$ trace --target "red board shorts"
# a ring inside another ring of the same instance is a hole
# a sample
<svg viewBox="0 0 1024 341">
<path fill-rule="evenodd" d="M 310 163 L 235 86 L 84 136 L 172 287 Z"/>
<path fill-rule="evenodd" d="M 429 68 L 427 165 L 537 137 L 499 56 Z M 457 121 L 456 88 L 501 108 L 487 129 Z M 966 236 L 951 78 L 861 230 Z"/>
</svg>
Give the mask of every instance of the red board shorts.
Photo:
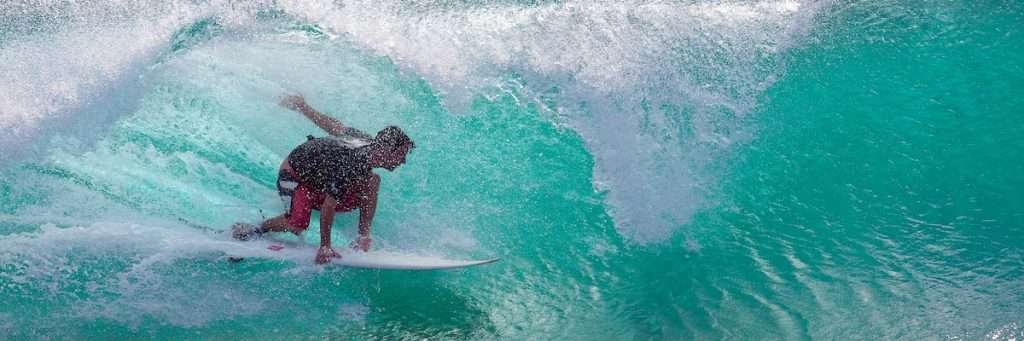
<svg viewBox="0 0 1024 341">
<path fill-rule="evenodd" d="M 312 210 L 319 210 L 326 197 L 325 193 L 313 189 L 299 181 L 298 177 L 284 169 L 280 169 L 277 184 L 278 193 L 285 207 L 285 213 L 289 225 L 296 228 L 304 229 L 308 228 L 311 216 Z M 357 208 L 359 203 L 357 191 L 349 189 L 337 203 L 336 212 L 345 212 Z"/>
</svg>

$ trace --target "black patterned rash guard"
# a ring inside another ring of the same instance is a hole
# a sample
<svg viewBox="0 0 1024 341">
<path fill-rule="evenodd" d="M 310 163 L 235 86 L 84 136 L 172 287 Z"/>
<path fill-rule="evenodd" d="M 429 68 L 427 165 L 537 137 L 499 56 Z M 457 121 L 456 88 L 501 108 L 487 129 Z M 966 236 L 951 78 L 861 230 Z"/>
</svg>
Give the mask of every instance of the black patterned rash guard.
<svg viewBox="0 0 1024 341">
<path fill-rule="evenodd" d="M 367 158 L 368 144 L 343 137 L 335 137 L 313 138 L 295 148 L 288 156 L 289 163 L 296 172 L 302 183 L 314 190 L 326 193 L 339 201 L 347 189 L 355 183 L 363 182 L 373 174 Z"/>
</svg>

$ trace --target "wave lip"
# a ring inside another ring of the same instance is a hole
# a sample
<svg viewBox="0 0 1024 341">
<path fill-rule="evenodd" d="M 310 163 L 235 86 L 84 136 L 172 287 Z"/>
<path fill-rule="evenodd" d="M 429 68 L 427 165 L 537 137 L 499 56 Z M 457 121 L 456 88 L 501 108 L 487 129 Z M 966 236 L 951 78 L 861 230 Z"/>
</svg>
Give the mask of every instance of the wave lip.
<svg viewBox="0 0 1024 341">
<path fill-rule="evenodd" d="M 757 103 L 757 98 L 782 71 L 781 57 L 801 36 L 823 4 L 793 0 L 715 1 L 688 3 L 641 2 L 599 3 L 572 1 L 527 6 L 506 4 L 451 6 L 446 4 L 358 1 L 331 3 L 284 0 L 239 6 L 229 1 L 148 3 L 131 2 L 89 3 L 65 7 L 46 7 L 55 22 L 69 21 L 68 29 L 59 27 L 22 37 L 0 48 L 0 59 L 13 61 L 0 66 L 0 73 L 13 78 L 0 81 L 0 128 L 14 133 L 0 139 L 0 150 L 6 155 L 24 154 L 24 146 L 41 139 L 53 128 L 80 127 L 81 140 L 131 110 L 141 79 L 161 54 L 171 50 L 173 33 L 203 18 L 216 18 L 244 32 L 260 30 L 260 18 L 294 17 L 327 28 L 329 40 L 340 37 L 385 56 L 429 81 L 453 112 L 463 112 L 472 98 L 506 86 L 509 73 L 516 75 L 516 91 L 553 113 L 550 118 L 582 135 L 594 160 L 594 188 L 607 192 L 607 200 L 619 231 L 637 241 L 663 240 L 688 221 L 711 198 L 721 162 L 754 134 L 747 117 Z"/>
<path fill-rule="evenodd" d="M 781 72 L 781 57 L 806 31 L 822 4 L 808 1 L 766 0 L 677 3 L 631 1 L 611 3 L 571 1 L 530 6 L 508 5 L 468 6 L 461 8 L 392 2 L 355 1 L 336 6 L 298 1 L 282 1 L 278 4 L 288 13 L 322 25 L 351 39 L 357 44 L 387 56 L 428 80 L 444 97 L 445 104 L 455 112 L 464 111 L 473 96 L 501 87 L 509 71 L 522 78 L 512 86 L 540 105 L 557 113 L 553 117 L 582 136 L 595 160 L 594 179 L 595 189 L 607 192 L 607 201 L 620 233 L 638 242 L 666 240 L 712 197 L 718 165 L 754 134 L 745 117 L 755 108 L 757 98 Z"/>
<path fill-rule="evenodd" d="M 74 135 L 83 140 L 93 140 L 96 133 L 119 117 L 132 111 L 133 103 L 140 95 L 144 77 L 161 55 L 168 53 L 172 35 L 186 24 L 207 16 L 215 15 L 222 18 L 251 18 L 252 8 L 234 9 L 229 2 L 215 1 L 201 5 L 192 2 L 96 1 L 66 3 L 37 0 L 4 2 L 0 7 L 0 64 L 0 129 L 6 132 L 0 139 L 0 153 L 5 156 L 0 162 L 8 162 L 26 153 L 31 146 L 52 136 L 52 131 L 61 130 L 63 135 Z"/>
</svg>

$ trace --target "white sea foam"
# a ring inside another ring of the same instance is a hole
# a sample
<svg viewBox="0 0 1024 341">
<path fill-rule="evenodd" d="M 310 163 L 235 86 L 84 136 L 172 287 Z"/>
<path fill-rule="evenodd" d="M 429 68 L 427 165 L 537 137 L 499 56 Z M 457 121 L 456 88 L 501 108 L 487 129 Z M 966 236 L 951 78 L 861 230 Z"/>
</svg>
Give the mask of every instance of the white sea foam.
<svg viewBox="0 0 1024 341">
<path fill-rule="evenodd" d="M 65 3 L 39 0 L 7 2 L 0 7 L 4 19 L 19 35 L 0 46 L 0 130 L 11 132 L 0 137 L 0 150 L 6 162 L 38 142 L 38 135 L 56 128 L 94 133 L 114 119 L 131 111 L 150 66 L 170 51 L 170 38 L 178 31 L 202 18 L 214 18 L 221 25 L 232 26 L 243 45 L 245 33 L 264 30 L 255 18 L 259 12 L 274 8 L 325 28 L 327 39 L 343 39 L 394 61 L 401 67 L 427 79 L 454 112 L 462 112 L 473 97 L 498 90 L 543 104 L 556 122 L 581 134 L 595 160 L 594 177 L 595 189 L 607 192 L 606 200 L 620 232 L 636 241 L 661 241 L 686 224 L 713 194 L 720 164 L 755 133 L 747 117 L 757 105 L 757 98 L 781 72 L 781 57 L 808 29 L 822 6 L 822 2 L 787 0 L 681 2 L 605 2 L 571 1 L 525 6 L 510 4 L 451 6 L 440 3 L 413 3 L 393 1 L 318 2 L 294 0 L 240 4 L 232 1 L 139 2 L 135 1 Z M 323 56 L 269 52 L 233 58 L 239 62 L 210 64 L 237 77 L 251 76 L 252 91 L 253 101 L 263 101 L 284 90 L 306 90 L 319 85 L 293 81 L 266 82 L 272 76 L 284 79 Z M 228 39 L 186 56 L 202 66 L 204 56 L 224 61 L 238 48 Z M 44 18 L 41 30 L 30 29 L 32 20 L 20 18 Z M 285 35 L 303 45 L 302 35 Z M 556 99 L 553 108 L 540 98 Z M 360 77 L 358 82 L 372 82 L 373 77 Z M 399 95 L 386 101 L 401 103 Z"/>
<path fill-rule="evenodd" d="M 799 39 L 823 3 L 786 0 L 746 1 L 715 1 L 698 3 L 569 1 L 532 6 L 498 5 L 457 8 L 389 2 L 350 1 L 340 5 L 286 0 L 278 3 L 288 12 L 323 25 L 425 77 L 445 98 L 446 103 L 456 112 L 463 110 L 471 97 L 501 84 L 502 75 L 512 70 L 524 77 L 524 94 L 537 99 L 556 90 L 561 105 L 554 109 L 562 123 L 582 134 L 596 160 L 594 183 L 608 185 L 608 200 L 619 231 L 637 241 L 663 240 L 684 224 L 704 204 L 716 181 L 715 165 L 753 135 L 744 118 L 755 108 L 757 96 L 781 73 L 780 56 Z"/>
<path fill-rule="evenodd" d="M 182 260 L 208 259 L 215 262 L 224 255 L 273 257 L 273 252 L 266 249 L 266 243 L 246 244 L 228 240 L 226 236 L 186 227 L 172 222 L 149 224 L 100 222 L 82 226 L 60 227 L 51 224 L 42 226 L 38 231 L 0 237 L 0 261 L 6 266 L 0 280 L 14 286 L 29 286 L 47 290 L 52 297 L 75 295 L 68 288 L 85 287 L 90 294 L 71 309 L 74 316 L 86 319 L 105 318 L 136 326 L 145 318 L 156 318 L 174 325 L 189 327 L 200 326 L 209 322 L 258 313 L 268 304 L 262 297 L 252 295 L 250 286 L 223 280 L 194 281 L 162 272 L 181 266 L 175 262 Z M 304 255 L 303 260 L 311 264 L 311 255 Z"/>
<path fill-rule="evenodd" d="M 230 1 L 191 2 L 133 1 L 129 0 L 72 2 L 41 0 L 17 0 L 0 2 L 0 33 L 9 32 L 0 43 L 0 110 L 0 150 L 0 165 L 24 154 L 26 149 L 53 130 L 74 131 L 79 128 L 81 135 L 88 135 L 117 118 L 130 112 L 139 96 L 144 74 L 160 55 L 168 51 L 171 36 L 187 24 L 208 16 L 215 16 L 228 23 L 240 23 L 251 16 L 252 6 L 236 6 Z"/>
</svg>

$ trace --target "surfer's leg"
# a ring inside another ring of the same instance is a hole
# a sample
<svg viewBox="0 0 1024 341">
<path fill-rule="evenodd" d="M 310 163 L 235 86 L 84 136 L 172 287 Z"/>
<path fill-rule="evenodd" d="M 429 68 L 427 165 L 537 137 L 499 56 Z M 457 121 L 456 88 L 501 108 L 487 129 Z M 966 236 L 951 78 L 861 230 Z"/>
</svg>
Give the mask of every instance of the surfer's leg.
<svg viewBox="0 0 1024 341">
<path fill-rule="evenodd" d="M 282 164 L 278 177 L 277 186 L 279 196 L 284 206 L 285 212 L 281 215 L 267 220 L 260 225 L 265 231 L 272 232 L 291 232 L 298 235 L 308 227 L 308 222 L 311 211 L 311 204 L 309 201 L 313 195 L 309 189 L 301 184 L 288 170 L 288 160 L 286 159 Z"/>
<path fill-rule="evenodd" d="M 300 185 L 294 192 L 292 196 L 293 200 L 290 204 L 290 209 L 285 213 L 275 217 L 266 220 L 257 227 L 252 225 L 238 223 L 232 230 L 236 239 L 243 240 L 248 240 L 259 236 L 268 232 L 291 232 L 297 235 L 306 230 L 308 226 L 312 210 L 311 201 L 319 198 L 322 202 L 322 195 L 318 196 L 318 193 L 312 192 Z"/>
<path fill-rule="evenodd" d="M 260 229 L 259 234 L 270 232 L 291 232 L 298 235 L 305 230 L 308 226 L 295 226 L 290 222 L 290 218 L 288 214 L 283 214 L 266 220 L 260 224 Z"/>
<path fill-rule="evenodd" d="M 260 225 L 263 230 L 267 232 L 278 232 L 293 231 L 294 229 L 288 223 L 288 214 L 281 214 L 281 215 L 266 220 Z"/>
<path fill-rule="evenodd" d="M 310 189 L 310 188 L 300 184 L 296 189 L 290 206 L 290 210 L 285 215 L 285 224 L 287 227 L 286 231 L 289 231 L 295 234 L 300 234 L 308 228 L 311 216 L 313 210 L 319 207 L 325 199 L 325 194 Z"/>
<path fill-rule="evenodd" d="M 354 188 L 346 191 L 342 197 L 343 198 L 337 199 L 336 212 L 347 212 L 358 208 L 361 198 L 360 191 Z"/>
</svg>

